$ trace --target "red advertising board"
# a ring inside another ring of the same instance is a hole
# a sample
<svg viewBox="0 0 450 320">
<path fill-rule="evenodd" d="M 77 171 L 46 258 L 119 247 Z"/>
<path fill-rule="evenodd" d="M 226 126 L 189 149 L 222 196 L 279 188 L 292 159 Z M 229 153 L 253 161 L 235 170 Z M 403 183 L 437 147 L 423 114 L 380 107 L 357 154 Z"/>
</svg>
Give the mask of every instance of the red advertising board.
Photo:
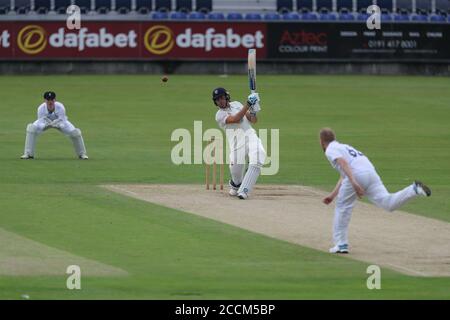
<svg viewBox="0 0 450 320">
<path fill-rule="evenodd" d="M 266 54 L 267 28 L 265 23 L 239 23 L 151 22 L 110 22 L 83 22 L 79 30 L 72 30 L 68 29 L 65 22 L 1 22 L 0 27 L 0 59 L 107 59 L 144 59 L 148 60 L 163 59 L 200 59 L 204 60 L 227 59 L 245 59 L 248 48 L 257 48 L 259 57 L 264 58 Z"/>
</svg>

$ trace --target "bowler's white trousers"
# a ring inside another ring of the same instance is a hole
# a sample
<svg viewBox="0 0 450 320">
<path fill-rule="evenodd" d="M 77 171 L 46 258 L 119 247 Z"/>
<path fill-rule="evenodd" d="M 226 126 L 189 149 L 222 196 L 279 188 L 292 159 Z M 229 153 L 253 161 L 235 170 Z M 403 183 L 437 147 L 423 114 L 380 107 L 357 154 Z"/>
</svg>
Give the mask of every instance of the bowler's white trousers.
<svg viewBox="0 0 450 320">
<path fill-rule="evenodd" d="M 395 193 L 389 193 L 385 187 L 376 171 L 373 170 L 354 174 L 355 180 L 360 184 L 369 200 L 377 206 L 388 211 L 394 211 L 409 200 L 417 196 L 413 184 Z M 355 191 L 348 178 L 346 176 L 342 181 L 336 201 L 335 213 L 333 227 L 333 238 L 335 245 L 339 245 L 348 244 L 348 229 L 353 208 L 357 199 Z"/>
</svg>

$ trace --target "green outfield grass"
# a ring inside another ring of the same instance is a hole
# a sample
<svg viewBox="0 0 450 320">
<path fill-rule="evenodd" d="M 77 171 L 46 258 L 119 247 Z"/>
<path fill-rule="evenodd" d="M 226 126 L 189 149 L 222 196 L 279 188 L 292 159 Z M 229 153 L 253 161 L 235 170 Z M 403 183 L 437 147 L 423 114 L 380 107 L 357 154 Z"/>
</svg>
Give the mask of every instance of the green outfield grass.
<svg viewBox="0 0 450 320">
<path fill-rule="evenodd" d="M 199 165 L 174 166 L 170 160 L 170 152 L 175 143 L 170 141 L 171 132 L 178 127 L 193 130 L 193 120 L 202 120 L 204 129 L 216 127 L 214 117 L 216 110 L 211 101 L 211 90 L 217 86 L 226 86 L 234 99 L 244 101 L 248 93 L 246 76 L 172 76 L 165 85 L 157 76 L 6 76 L 0 77 L 0 137 L 2 149 L 0 156 L 0 227 L 41 243 L 126 270 L 130 276 L 116 278 L 86 277 L 82 279 L 82 290 L 70 291 L 65 288 L 66 277 L 0 277 L 0 299 L 20 299 L 21 294 L 29 294 L 32 299 L 110 299 L 319 299 L 323 298 L 378 299 L 450 299 L 450 278 L 430 278 L 410 277 L 383 268 L 382 290 L 371 291 L 366 288 L 367 264 L 279 241 L 206 219 L 108 192 L 97 186 L 107 183 L 203 183 L 203 167 Z M 280 128 L 280 170 L 277 175 L 261 177 L 260 183 L 302 184 L 332 190 L 338 175 L 328 164 L 318 143 L 317 133 L 322 126 L 331 126 L 336 130 L 339 140 L 353 145 L 370 157 L 389 190 L 394 191 L 420 178 L 433 188 L 431 199 L 413 201 L 402 209 L 413 213 L 450 222 L 450 78 L 423 77 L 306 76 L 257 76 L 263 109 L 256 128 Z M 70 121 L 82 130 L 90 158 L 88 162 L 76 160 L 69 139 L 56 132 L 46 132 L 38 140 L 36 161 L 18 160 L 23 151 L 26 124 L 33 121 L 44 90 L 54 90 L 66 107 Z"/>
</svg>

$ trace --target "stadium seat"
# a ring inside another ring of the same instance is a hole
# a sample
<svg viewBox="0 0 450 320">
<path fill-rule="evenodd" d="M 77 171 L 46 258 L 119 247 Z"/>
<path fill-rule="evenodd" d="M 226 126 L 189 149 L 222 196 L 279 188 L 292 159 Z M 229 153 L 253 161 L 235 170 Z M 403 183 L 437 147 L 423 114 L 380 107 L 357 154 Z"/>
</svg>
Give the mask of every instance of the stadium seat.
<svg viewBox="0 0 450 320">
<path fill-rule="evenodd" d="M 436 0 L 436 13 L 446 14 L 450 14 L 450 1 L 448 0 Z"/>
<path fill-rule="evenodd" d="M 256 21 L 261 20 L 262 18 L 260 14 L 258 13 L 247 13 L 245 16 L 245 20 Z"/>
<path fill-rule="evenodd" d="M 382 13 L 381 16 L 381 21 L 384 22 L 392 21 L 393 19 L 394 18 L 390 15 L 392 14 L 386 13 Z"/>
<path fill-rule="evenodd" d="M 370 16 L 366 13 L 362 12 L 360 13 L 358 13 L 357 18 L 358 21 L 367 21 L 367 20 L 369 17 Z"/>
<path fill-rule="evenodd" d="M 428 14 L 431 13 L 432 8 L 430 0 L 416 0 L 416 13 Z"/>
<path fill-rule="evenodd" d="M 438 14 L 432 14 L 430 17 L 430 21 L 433 22 L 445 22 L 446 20 L 444 15 Z"/>
<path fill-rule="evenodd" d="M 176 11 L 181 12 L 188 13 L 192 11 L 192 0 L 176 0 Z"/>
<path fill-rule="evenodd" d="M 332 7 L 332 0 L 316 0 L 316 3 L 317 11 L 321 11 L 328 10 L 326 11 L 331 12 L 333 8 Z"/>
<path fill-rule="evenodd" d="M 426 22 L 428 21 L 428 16 L 424 14 L 413 14 L 411 17 L 411 21 L 415 21 Z"/>
<path fill-rule="evenodd" d="M 389 13 L 393 12 L 393 0 L 378 0 L 377 3 L 377 4 L 383 12 L 385 12 Z"/>
<path fill-rule="evenodd" d="M 293 9 L 293 0 L 277 0 L 277 12 L 284 14 L 285 13 L 291 12 Z"/>
<path fill-rule="evenodd" d="M 116 4 L 115 9 L 119 14 L 126 14 L 130 12 L 132 8 L 132 4 L 131 0 L 116 0 Z"/>
<path fill-rule="evenodd" d="M 112 5 L 111 0 L 95 0 L 95 11 L 99 14 L 106 14 L 110 12 L 111 10 Z"/>
<path fill-rule="evenodd" d="M 196 11 L 202 12 L 206 14 L 212 11 L 212 0 L 197 0 L 196 3 Z"/>
<path fill-rule="evenodd" d="M 337 10 L 338 12 L 342 12 L 344 9 L 347 13 L 353 11 L 353 0 L 337 0 L 336 5 L 337 3 Z"/>
<path fill-rule="evenodd" d="M 297 0 L 297 7 L 298 11 L 304 12 L 308 11 L 309 12 L 313 11 L 313 0 Z"/>
<path fill-rule="evenodd" d="M 136 11 L 141 14 L 146 14 L 152 11 L 152 0 L 136 0 Z"/>
<path fill-rule="evenodd" d="M 336 15 L 332 14 L 334 13 L 327 12 L 324 12 L 320 13 L 320 20 L 323 21 L 333 21 L 337 20 Z"/>
<path fill-rule="evenodd" d="M 231 12 L 227 14 L 227 20 L 242 20 L 243 18 L 242 14 L 238 12 Z"/>
<path fill-rule="evenodd" d="M 71 0 L 55 0 L 54 9 L 56 13 L 61 14 L 66 14 L 67 6 L 68 8 L 71 4 Z"/>
<path fill-rule="evenodd" d="M 9 0 L 0 0 L 0 14 L 6 14 L 10 12 L 11 8 L 11 1 Z"/>
<path fill-rule="evenodd" d="M 225 18 L 224 14 L 219 12 L 210 12 L 207 17 L 209 18 L 207 19 L 214 20 L 224 20 Z"/>
<path fill-rule="evenodd" d="M 404 11 L 410 13 L 412 12 L 412 0 L 397 0 L 396 3 L 397 12 L 402 12 Z"/>
<path fill-rule="evenodd" d="M 92 10 L 92 4 L 91 0 L 74 0 L 74 4 L 78 6 L 80 9 L 81 13 L 85 14 L 86 13 Z"/>
<path fill-rule="evenodd" d="M 170 0 L 155 0 L 155 10 L 161 12 L 168 12 L 172 11 L 172 1 Z"/>
<path fill-rule="evenodd" d="M 15 0 L 15 5 L 14 9 L 17 15 L 18 14 L 26 14 L 30 11 L 31 7 L 31 1 L 29 0 Z"/>
<path fill-rule="evenodd" d="M 50 0 L 35 0 L 34 4 L 34 11 L 39 14 L 46 14 L 50 11 L 51 7 L 51 3 Z"/>
<path fill-rule="evenodd" d="M 276 20 L 280 20 L 280 15 L 277 13 L 266 13 L 264 16 L 264 20 L 272 20 L 272 21 Z"/>
<path fill-rule="evenodd" d="M 165 20 L 169 18 L 168 12 L 160 11 L 156 11 L 151 14 L 151 18 L 155 20 Z"/>
<path fill-rule="evenodd" d="M 314 12 L 304 12 L 300 14 L 300 18 L 301 20 L 310 21 L 314 21 L 318 20 L 318 17 L 316 13 Z"/>
<path fill-rule="evenodd" d="M 353 14 L 349 12 L 343 12 L 339 14 L 339 20 L 342 21 L 351 21 L 355 20 L 355 18 Z"/>
<path fill-rule="evenodd" d="M 406 12 L 398 14 L 396 14 L 394 16 L 394 21 L 399 21 L 397 22 L 405 21 L 409 21 L 409 14 Z"/>
<path fill-rule="evenodd" d="M 187 13 L 185 12 L 172 12 L 169 17 L 171 18 L 169 19 L 176 20 L 186 20 L 187 18 Z"/>
<path fill-rule="evenodd" d="M 204 20 L 206 17 L 204 13 L 202 12 L 191 11 L 188 15 L 188 19 L 193 20 Z"/>
<path fill-rule="evenodd" d="M 300 15 L 298 13 L 294 12 L 287 12 L 282 15 L 284 21 L 285 20 L 291 21 L 300 20 Z"/>
<path fill-rule="evenodd" d="M 357 0 L 357 11 L 361 13 L 367 13 L 367 8 L 371 5 L 373 4 L 373 0 Z"/>
</svg>

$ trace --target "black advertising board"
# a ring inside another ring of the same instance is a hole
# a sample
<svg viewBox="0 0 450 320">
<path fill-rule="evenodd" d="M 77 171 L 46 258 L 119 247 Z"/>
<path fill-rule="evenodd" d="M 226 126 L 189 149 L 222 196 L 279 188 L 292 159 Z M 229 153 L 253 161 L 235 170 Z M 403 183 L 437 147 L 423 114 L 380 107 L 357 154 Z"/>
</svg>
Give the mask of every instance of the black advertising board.
<svg viewBox="0 0 450 320">
<path fill-rule="evenodd" d="M 421 24 L 403 23 L 381 23 L 381 30 L 369 30 L 364 22 L 349 23 L 273 23 L 269 24 L 267 32 L 267 59 L 307 61 L 311 60 L 367 62 L 372 61 L 391 61 L 396 62 L 407 61 L 450 61 L 450 24 L 435 24 L 425 23 Z"/>
</svg>

